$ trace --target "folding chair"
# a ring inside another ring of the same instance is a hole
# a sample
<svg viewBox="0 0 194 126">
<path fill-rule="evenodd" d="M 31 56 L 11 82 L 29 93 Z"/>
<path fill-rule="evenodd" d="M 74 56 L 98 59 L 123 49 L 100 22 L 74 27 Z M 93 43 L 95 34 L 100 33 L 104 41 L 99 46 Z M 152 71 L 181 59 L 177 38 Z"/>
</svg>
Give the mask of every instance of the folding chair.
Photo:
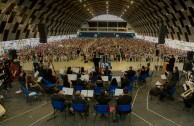
<svg viewBox="0 0 194 126">
<path fill-rule="evenodd" d="M 131 113 L 132 109 L 132 108 L 131 104 L 127 104 L 129 105 L 120 105 L 118 106 L 117 115 L 119 114 L 121 118 L 122 115 L 127 115 Z M 129 117 L 129 123 L 130 121 L 130 115 Z M 117 116 L 117 120 L 118 122 L 118 118 Z"/>
<path fill-rule="evenodd" d="M 72 105 L 74 112 L 81 114 L 82 113 L 86 113 L 86 106 L 83 104 L 77 104 L 73 103 Z M 87 123 L 87 116 L 85 116 L 86 120 Z M 74 114 L 74 121 L 75 119 L 75 115 L 77 114 Z"/>
<path fill-rule="evenodd" d="M 109 109 L 109 105 L 95 105 L 95 110 L 96 110 L 94 122 L 96 121 L 97 114 L 108 114 L 108 120 L 109 122 L 110 113 Z"/>
</svg>

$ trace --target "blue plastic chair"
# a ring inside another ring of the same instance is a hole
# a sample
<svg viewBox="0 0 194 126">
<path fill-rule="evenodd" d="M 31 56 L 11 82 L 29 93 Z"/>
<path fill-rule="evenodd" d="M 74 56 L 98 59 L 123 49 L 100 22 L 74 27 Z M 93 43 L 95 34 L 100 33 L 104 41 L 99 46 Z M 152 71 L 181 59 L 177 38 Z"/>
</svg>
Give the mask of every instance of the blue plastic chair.
<svg viewBox="0 0 194 126">
<path fill-rule="evenodd" d="M 146 82 L 147 74 L 144 74 L 140 76 L 139 80 L 142 82 Z"/>
<path fill-rule="evenodd" d="M 97 114 L 108 114 L 108 121 L 109 119 L 110 114 L 109 105 L 96 105 L 95 108 L 96 111 L 95 116 L 94 123 L 96 120 Z"/>
<path fill-rule="evenodd" d="M 98 80 L 98 76 L 93 76 L 93 82 L 96 82 Z"/>
<path fill-rule="evenodd" d="M 64 80 L 64 75 L 62 74 L 60 74 L 60 76 L 62 80 L 63 82 Z"/>
<path fill-rule="evenodd" d="M 137 81 L 138 80 L 137 76 L 132 76 L 130 79 L 130 85 L 134 85 Z"/>
<path fill-rule="evenodd" d="M 82 86 L 74 86 L 74 90 L 77 91 L 79 90 L 80 92 L 85 88 Z"/>
<path fill-rule="evenodd" d="M 127 115 L 131 112 L 132 108 L 131 104 L 127 104 L 129 105 L 119 105 L 118 108 L 117 114 L 121 115 L 119 116 L 123 115 Z M 129 116 L 129 120 L 130 122 L 130 118 Z M 118 118 L 117 119 L 118 121 Z"/>
<path fill-rule="evenodd" d="M 45 88 L 50 88 L 55 87 L 55 84 L 52 83 L 47 80 L 43 79 L 42 80 L 43 85 L 44 83 Z"/>
<path fill-rule="evenodd" d="M 86 112 L 86 106 L 83 104 L 76 104 L 74 103 L 73 102 L 72 107 L 74 111 L 74 112 L 79 113 Z M 75 115 L 77 114 L 74 114 L 74 121 L 75 119 Z M 85 116 L 86 118 L 86 123 L 87 121 L 87 116 Z"/>
<path fill-rule="evenodd" d="M 115 94 L 115 90 L 119 88 L 119 86 L 110 86 L 109 89 L 109 93 L 113 95 Z"/>
<path fill-rule="evenodd" d="M 66 112 L 65 108 L 66 108 L 64 104 L 64 102 L 58 101 L 52 101 L 52 105 L 54 110 L 53 115 L 55 116 L 53 118 L 57 117 L 55 115 L 57 111 L 64 111 L 65 109 L 65 120 L 66 118 Z M 50 120 L 50 119 L 49 118 L 49 120 Z"/>
<path fill-rule="evenodd" d="M 108 80 L 111 81 L 112 79 L 112 74 L 109 74 L 108 76 Z"/>
<path fill-rule="evenodd" d="M 94 89 L 94 93 L 97 97 L 98 96 L 100 95 L 100 91 L 105 88 L 103 87 L 95 87 Z"/>
<path fill-rule="evenodd" d="M 26 97 L 27 103 L 31 97 L 38 97 L 39 99 L 39 94 L 36 92 L 32 92 L 30 91 L 21 84 L 20 83 L 20 87 Z"/>
<path fill-rule="evenodd" d="M 63 87 L 62 85 L 58 85 L 59 92 L 60 91 L 64 88 Z"/>
<path fill-rule="evenodd" d="M 132 92 L 133 86 L 131 85 L 127 85 L 129 86 L 124 87 L 128 89 L 128 92 Z"/>
</svg>

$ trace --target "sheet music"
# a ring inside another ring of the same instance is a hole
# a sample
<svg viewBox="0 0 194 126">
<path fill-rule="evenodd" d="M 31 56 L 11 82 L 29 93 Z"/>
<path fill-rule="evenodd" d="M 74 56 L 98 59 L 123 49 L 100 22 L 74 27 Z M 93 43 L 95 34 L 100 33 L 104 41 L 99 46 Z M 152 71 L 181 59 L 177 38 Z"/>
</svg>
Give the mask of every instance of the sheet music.
<svg viewBox="0 0 194 126">
<path fill-rule="evenodd" d="M 185 91 L 189 90 L 187 89 L 187 85 L 185 84 L 183 84 L 183 87 Z"/>
<path fill-rule="evenodd" d="M 93 97 L 94 91 L 95 90 L 88 90 L 87 95 L 87 97 Z"/>
<path fill-rule="evenodd" d="M 81 75 L 81 79 L 82 81 L 85 80 L 89 80 L 89 75 Z"/>
<path fill-rule="evenodd" d="M 167 80 L 166 75 L 161 75 L 161 77 L 164 81 L 166 78 Z"/>
<path fill-rule="evenodd" d="M 59 72 L 60 74 L 64 74 L 64 69 L 62 67 Z"/>
<path fill-rule="evenodd" d="M 77 79 L 77 75 L 75 74 L 66 74 L 68 75 L 68 79 L 72 81 L 78 80 Z"/>
<path fill-rule="evenodd" d="M 123 89 L 115 89 L 115 96 L 119 96 L 119 95 L 123 94 Z"/>
<path fill-rule="evenodd" d="M 37 82 L 41 82 L 42 78 L 43 77 L 39 77 L 37 81 Z"/>
<path fill-rule="evenodd" d="M 69 88 L 63 87 L 63 89 L 61 90 L 63 90 L 65 95 L 73 95 L 73 88 Z"/>
<path fill-rule="evenodd" d="M 108 76 L 102 76 L 102 80 L 105 81 L 109 81 L 108 78 Z"/>
<path fill-rule="evenodd" d="M 118 83 L 121 82 L 121 77 L 119 76 L 114 76 L 111 78 L 116 78 L 116 79 Z"/>
<path fill-rule="evenodd" d="M 88 90 L 87 92 L 87 90 L 83 90 L 82 89 L 81 94 L 85 96 L 83 97 L 87 97 Z"/>
<path fill-rule="evenodd" d="M 155 85 L 160 86 L 162 85 L 158 80 L 155 84 Z"/>
<path fill-rule="evenodd" d="M 80 69 L 78 68 L 72 68 L 72 71 L 75 73 L 79 73 Z"/>
<path fill-rule="evenodd" d="M 63 87 L 62 91 L 63 90 L 65 95 L 69 94 L 68 93 L 68 88 L 64 87 Z"/>
<path fill-rule="evenodd" d="M 73 95 L 73 91 L 74 89 L 73 88 L 69 88 L 68 90 L 68 94 L 66 95 Z"/>
<path fill-rule="evenodd" d="M 34 75 L 35 79 L 39 74 L 39 72 L 37 70 Z"/>
<path fill-rule="evenodd" d="M 95 68 L 88 68 L 88 73 L 94 72 L 95 70 Z"/>
</svg>

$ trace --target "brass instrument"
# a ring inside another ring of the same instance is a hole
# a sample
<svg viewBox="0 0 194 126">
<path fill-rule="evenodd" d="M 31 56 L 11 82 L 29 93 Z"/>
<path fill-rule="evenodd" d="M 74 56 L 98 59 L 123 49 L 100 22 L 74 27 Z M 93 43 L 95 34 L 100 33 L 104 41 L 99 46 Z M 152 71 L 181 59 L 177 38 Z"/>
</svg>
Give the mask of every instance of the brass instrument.
<svg viewBox="0 0 194 126">
<path fill-rule="evenodd" d="M 193 87 L 192 89 L 190 89 L 181 94 L 182 97 L 185 98 L 189 96 L 189 95 L 193 93 L 194 89 Z"/>
</svg>

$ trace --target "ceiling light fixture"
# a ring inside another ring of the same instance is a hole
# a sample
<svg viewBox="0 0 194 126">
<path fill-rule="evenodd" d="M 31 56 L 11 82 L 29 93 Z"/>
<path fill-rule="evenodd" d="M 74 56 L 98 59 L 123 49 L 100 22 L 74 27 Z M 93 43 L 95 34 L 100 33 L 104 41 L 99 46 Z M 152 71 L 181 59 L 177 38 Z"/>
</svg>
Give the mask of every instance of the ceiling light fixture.
<svg viewBox="0 0 194 126">
<path fill-rule="evenodd" d="M 106 4 L 108 4 L 108 1 L 106 1 Z"/>
<path fill-rule="evenodd" d="M 86 7 L 86 4 L 84 4 L 84 7 Z"/>
<path fill-rule="evenodd" d="M 133 4 L 133 1 L 131 1 L 131 4 Z"/>
</svg>

